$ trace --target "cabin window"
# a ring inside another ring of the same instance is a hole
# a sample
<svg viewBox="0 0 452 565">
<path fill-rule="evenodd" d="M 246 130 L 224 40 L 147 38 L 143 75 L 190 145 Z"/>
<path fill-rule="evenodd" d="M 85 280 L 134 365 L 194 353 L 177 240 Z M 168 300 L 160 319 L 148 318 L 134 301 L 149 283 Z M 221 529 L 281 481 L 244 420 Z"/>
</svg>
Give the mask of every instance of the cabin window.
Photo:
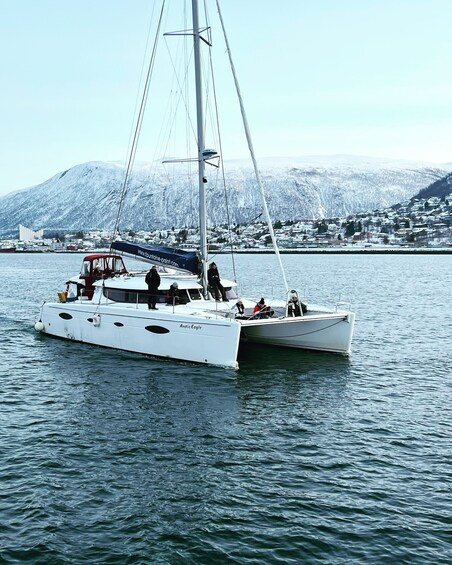
<svg viewBox="0 0 452 565">
<path fill-rule="evenodd" d="M 115 272 L 119 272 L 122 273 L 126 272 L 126 270 L 123 262 L 122 259 L 116 258 L 118 259 L 114 259 L 114 263 L 113 267 Z"/>
<path fill-rule="evenodd" d="M 230 300 L 232 300 L 238 298 L 234 288 L 229 287 L 225 287 L 225 289 L 226 297 Z"/>
<path fill-rule="evenodd" d="M 108 288 L 104 287 L 103 290 L 103 294 L 106 298 L 115 302 L 128 303 L 143 303 L 143 304 L 148 302 L 148 291 L 143 291 L 129 290 Z"/>
<path fill-rule="evenodd" d="M 147 290 L 127 290 L 104 287 L 102 290 L 103 296 L 109 300 L 116 302 L 135 304 L 147 304 L 149 294 Z M 163 304 L 167 302 L 167 290 L 158 290 L 157 303 Z M 179 304 L 186 304 L 189 300 L 187 294 L 187 290 L 179 290 Z M 195 289 L 198 295 L 195 299 L 200 299 L 199 290 Z"/>
<path fill-rule="evenodd" d="M 202 297 L 199 289 L 195 288 L 197 289 L 190 289 L 189 288 L 188 293 L 190 297 L 190 300 L 200 300 Z"/>
</svg>

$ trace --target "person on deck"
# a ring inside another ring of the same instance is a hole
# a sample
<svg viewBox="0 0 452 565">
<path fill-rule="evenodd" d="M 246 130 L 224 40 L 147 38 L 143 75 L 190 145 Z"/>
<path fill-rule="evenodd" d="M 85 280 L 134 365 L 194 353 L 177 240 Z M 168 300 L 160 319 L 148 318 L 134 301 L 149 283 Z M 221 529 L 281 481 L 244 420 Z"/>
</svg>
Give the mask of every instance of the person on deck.
<svg viewBox="0 0 452 565">
<path fill-rule="evenodd" d="M 301 316 L 301 310 L 299 301 L 297 296 L 293 296 L 289 301 L 288 306 L 288 315 L 293 317 L 300 316 Z"/>
<path fill-rule="evenodd" d="M 295 316 L 300 316 L 305 313 L 307 309 L 306 305 L 299 301 L 297 296 L 295 295 L 289 300 L 288 307 L 288 316 L 297 317 Z"/>
<path fill-rule="evenodd" d="M 227 302 L 229 301 L 227 297 L 223 286 L 220 281 L 220 277 L 216 263 L 212 262 L 207 272 L 208 283 L 214 295 L 216 301 L 220 301 L 220 292 L 223 302 Z"/>
<path fill-rule="evenodd" d="M 236 302 L 235 307 L 237 308 L 238 314 L 236 315 L 240 316 L 244 316 L 245 312 L 245 308 L 243 303 L 240 299 Z"/>
<path fill-rule="evenodd" d="M 156 305 L 158 290 L 161 281 L 160 276 L 155 265 L 154 264 L 146 275 L 145 281 L 148 286 L 148 308 L 150 309 L 157 310 Z"/>
<path fill-rule="evenodd" d="M 93 279 L 96 280 L 102 278 L 103 272 L 101 267 L 100 264 L 96 261 L 97 262 L 93 262 Z"/>
<path fill-rule="evenodd" d="M 180 299 L 179 295 L 178 284 L 176 281 L 171 284 L 167 296 L 167 304 L 171 305 L 175 305 L 179 304 Z"/>
<path fill-rule="evenodd" d="M 270 309 L 270 307 L 265 304 L 265 299 L 262 297 L 258 303 L 255 306 L 253 310 L 253 314 L 255 318 L 259 318 L 261 319 L 273 316 L 274 312 L 274 311 Z"/>
</svg>

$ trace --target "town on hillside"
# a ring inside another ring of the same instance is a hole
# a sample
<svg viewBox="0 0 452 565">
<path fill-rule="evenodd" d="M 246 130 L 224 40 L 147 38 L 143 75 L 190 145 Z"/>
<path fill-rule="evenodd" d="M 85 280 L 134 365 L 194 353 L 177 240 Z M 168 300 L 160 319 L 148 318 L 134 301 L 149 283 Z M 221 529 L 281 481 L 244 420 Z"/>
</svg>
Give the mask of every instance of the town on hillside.
<svg viewBox="0 0 452 565">
<path fill-rule="evenodd" d="M 425 249 L 452 248 L 452 193 L 443 197 L 416 198 L 382 210 L 369 211 L 342 218 L 333 218 L 313 220 L 276 220 L 273 225 L 278 247 L 282 250 L 357 250 L 375 247 L 388 251 L 400 249 Z M 45 228 L 37 232 L 20 225 L 18 239 L 0 240 L 0 252 L 88 252 L 108 249 L 112 236 L 109 232 L 93 229 L 69 233 L 60 232 L 46 233 Z M 260 217 L 251 224 L 230 226 L 224 225 L 210 227 L 208 239 L 211 251 L 264 251 L 273 245 L 266 222 Z M 191 227 L 172 227 L 171 229 L 150 231 L 126 231 L 121 234 L 122 239 L 146 244 L 191 248 L 197 247 L 199 239 L 199 229 Z"/>
</svg>

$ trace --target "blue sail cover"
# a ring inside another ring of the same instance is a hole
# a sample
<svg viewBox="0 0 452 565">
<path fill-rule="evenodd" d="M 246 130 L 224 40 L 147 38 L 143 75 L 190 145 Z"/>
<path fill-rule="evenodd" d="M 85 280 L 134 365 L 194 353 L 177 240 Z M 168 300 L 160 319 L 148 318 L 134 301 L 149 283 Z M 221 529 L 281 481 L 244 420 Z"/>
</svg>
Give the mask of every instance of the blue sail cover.
<svg viewBox="0 0 452 565">
<path fill-rule="evenodd" d="M 146 262 L 169 267 L 189 272 L 198 275 L 200 271 L 200 260 L 196 251 L 188 251 L 161 246 L 154 246 L 120 241 L 116 241 L 111 244 L 111 250 L 121 254 L 142 260 Z"/>
</svg>

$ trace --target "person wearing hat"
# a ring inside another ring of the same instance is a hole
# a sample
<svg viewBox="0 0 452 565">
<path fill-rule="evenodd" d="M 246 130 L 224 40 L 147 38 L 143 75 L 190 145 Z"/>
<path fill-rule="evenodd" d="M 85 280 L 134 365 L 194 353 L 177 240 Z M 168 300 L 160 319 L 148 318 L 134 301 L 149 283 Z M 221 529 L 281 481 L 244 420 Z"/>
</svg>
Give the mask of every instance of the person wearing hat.
<svg viewBox="0 0 452 565">
<path fill-rule="evenodd" d="M 288 304 L 288 315 L 293 317 L 300 316 L 301 316 L 301 311 L 300 304 L 298 300 L 298 298 L 295 294 L 290 300 Z"/>
<path fill-rule="evenodd" d="M 253 310 L 253 313 L 256 318 L 261 318 L 266 317 L 267 307 L 265 304 L 265 299 L 262 297 L 260 300 L 255 306 Z"/>
<path fill-rule="evenodd" d="M 236 306 L 238 312 L 237 316 L 241 316 L 240 317 L 244 316 L 245 312 L 245 308 L 243 303 L 242 300 L 238 299 L 235 305 L 235 308 Z"/>
<path fill-rule="evenodd" d="M 265 299 L 262 297 L 259 302 L 258 302 L 254 308 L 253 313 L 254 317 L 262 319 L 272 317 L 274 314 L 274 310 L 265 304 Z"/>
<path fill-rule="evenodd" d="M 158 288 L 161 281 L 160 276 L 155 265 L 154 264 L 146 275 L 145 281 L 148 286 L 148 308 L 150 309 L 157 310 L 156 305 L 157 298 L 158 294 Z"/>
<path fill-rule="evenodd" d="M 180 299 L 179 295 L 178 284 L 175 280 L 171 285 L 168 292 L 167 299 L 167 304 L 171 305 L 175 305 L 179 304 Z"/>
</svg>

